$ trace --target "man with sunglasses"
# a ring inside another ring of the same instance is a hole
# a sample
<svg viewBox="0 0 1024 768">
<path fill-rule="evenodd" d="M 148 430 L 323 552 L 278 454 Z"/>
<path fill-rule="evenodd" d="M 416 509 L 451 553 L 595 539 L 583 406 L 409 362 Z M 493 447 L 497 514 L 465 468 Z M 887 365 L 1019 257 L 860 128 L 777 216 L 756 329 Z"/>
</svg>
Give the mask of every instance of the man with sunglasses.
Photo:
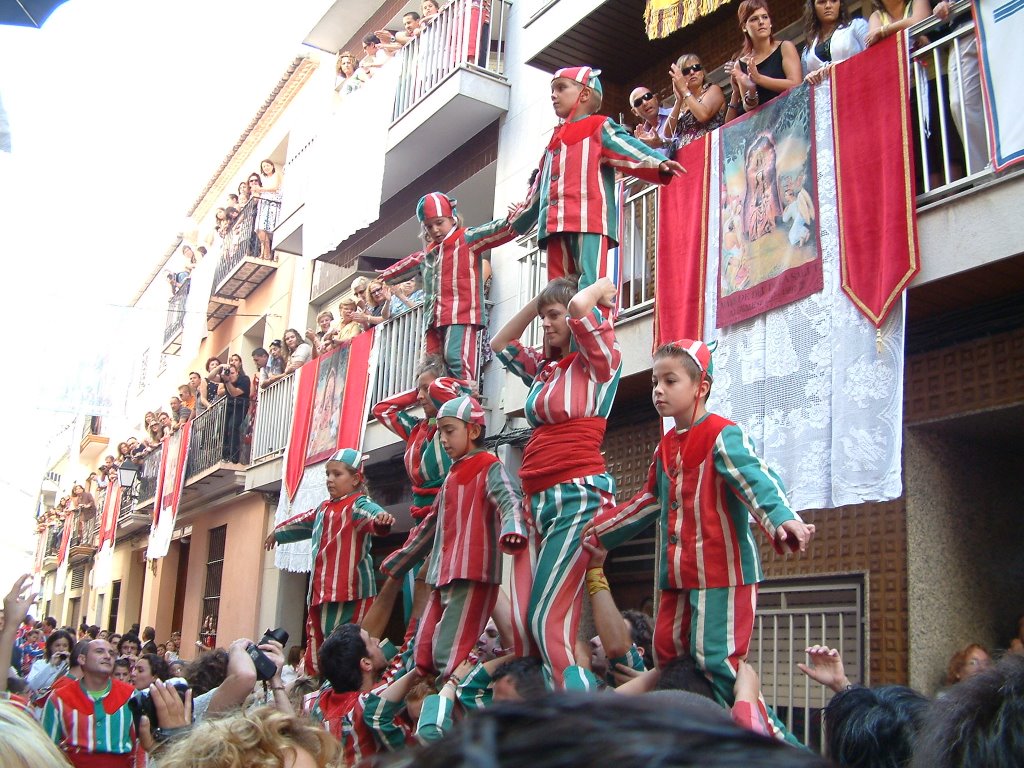
<svg viewBox="0 0 1024 768">
<path fill-rule="evenodd" d="M 671 143 L 671 137 L 666 136 L 665 126 L 673 109 L 666 107 L 662 107 L 659 97 L 649 88 L 641 85 L 633 89 L 630 94 L 629 99 L 634 115 L 642 121 L 633 129 L 635 137 L 652 148 L 659 149 L 668 147 Z"/>
</svg>

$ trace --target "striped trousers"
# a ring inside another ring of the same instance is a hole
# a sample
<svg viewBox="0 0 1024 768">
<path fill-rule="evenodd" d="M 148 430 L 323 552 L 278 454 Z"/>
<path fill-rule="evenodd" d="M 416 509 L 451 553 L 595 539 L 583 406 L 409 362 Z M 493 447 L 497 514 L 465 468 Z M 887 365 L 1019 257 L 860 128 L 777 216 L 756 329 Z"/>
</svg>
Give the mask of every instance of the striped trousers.
<svg viewBox="0 0 1024 768">
<path fill-rule="evenodd" d="M 343 602 L 331 602 L 310 606 L 307 618 L 307 639 L 305 661 L 306 669 L 319 673 L 319 650 L 325 638 L 337 627 L 349 623 L 360 624 L 373 602 L 375 597 L 369 597 Z"/>
<path fill-rule="evenodd" d="M 661 589 L 653 641 L 656 663 L 660 667 L 682 654 L 690 654 L 709 679 L 719 702 L 730 708 L 734 702 L 734 687 L 738 665 L 747 655 L 753 630 L 757 598 L 757 584 L 732 587 L 683 590 Z M 799 741 L 790 733 L 771 708 L 759 697 L 758 707 L 773 736 L 800 745 Z"/>
<path fill-rule="evenodd" d="M 565 669 L 576 663 L 574 650 L 582 606 L 582 588 L 590 557 L 580 544 L 581 530 L 605 505 L 614 505 L 614 481 L 608 473 L 578 478 L 531 495 L 529 502 L 532 516 L 531 539 L 526 551 L 515 557 L 511 593 L 515 652 L 523 656 L 537 648 L 544 663 L 545 678 L 550 688 L 562 689 Z"/>
<path fill-rule="evenodd" d="M 436 675 L 446 679 L 458 665 L 467 658 L 485 629 L 497 601 L 500 585 L 467 580 L 456 580 L 446 585 L 434 588 L 429 597 L 420 622 L 415 641 L 415 663 L 419 672 L 428 677 Z"/>
<path fill-rule="evenodd" d="M 609 248 L 610 242 L 607 237 L 599 233 L 559 233 L 550 236 L 545 243 L 548 274 L 549 281 L 556 278 L 574 274 L 580 274 L 579 285 L 580 290 L 596 282 L 599 278 L 607 276 L 615 280 L 618 271 L 610 262 Z"/>
<path fill-rule="evenodd" d="M 442 357 L 451 376 L 464 381 L 476 381 L 478 377 L 479 355 L 483 326 L 461 324 L 437 327 L 427 326 L 424 339 L 424 354 L 429 355 L 438 355 Z"/>
</svg>

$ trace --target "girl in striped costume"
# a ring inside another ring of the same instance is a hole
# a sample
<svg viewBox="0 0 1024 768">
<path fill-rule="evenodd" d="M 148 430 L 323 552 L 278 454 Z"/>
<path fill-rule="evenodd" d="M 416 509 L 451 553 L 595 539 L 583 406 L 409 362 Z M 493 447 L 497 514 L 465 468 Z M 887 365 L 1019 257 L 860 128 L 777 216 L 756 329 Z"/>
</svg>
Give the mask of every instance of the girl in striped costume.
<svg viewBox="0 0 1024 768">
<path fill-rule="evenodd" d="M 614 505 L 614 479 L 607 473 L 601 446 L 621 373 L 621 355 L 610 318 L 602 318 L 597 308 L 613 308 L 617 289 L 609 279 L 602 278 L 577 293 L 573 279 L 555 279 L 499 331 L 492 344 L 501 362 L 531 388 L 525 406 L 526 418 L 534 430 L 525 449 L 520 476 L 532 519 L 530 557 L 517 557 L 512 589 L 516 650 L 524 654 L 535 640 L 543 659 L 548 683 L 561 689 L 565 669 L 575 663 L 574 647 L 582 603 L 582 587 L 589 556 L 580 545 L 580 532 L 601 508 Z M 523 346 L 519 339 L 538 314 L 544 330 L 544 353 Z"/>
<path fill-rule="evenodd" d="M 318 650 L 325 637 L 341 624 L 361 622 L 372 603 L 377 590 L 370 547 L 372 535 L 383 536 L 389 534 L 394 518 L 366 496 L 361 466 L 363 457 L 358 450 L 348 448 L 337 451 L 326 464 L 326 487 L 330 498 L 314 509 L 281 522 L 264 542 L 268 550 L 277 545 L 312 538 L 312 575 L 308 592 L 307 644 L 306 669 L 319 670 Z"/>
</svg>

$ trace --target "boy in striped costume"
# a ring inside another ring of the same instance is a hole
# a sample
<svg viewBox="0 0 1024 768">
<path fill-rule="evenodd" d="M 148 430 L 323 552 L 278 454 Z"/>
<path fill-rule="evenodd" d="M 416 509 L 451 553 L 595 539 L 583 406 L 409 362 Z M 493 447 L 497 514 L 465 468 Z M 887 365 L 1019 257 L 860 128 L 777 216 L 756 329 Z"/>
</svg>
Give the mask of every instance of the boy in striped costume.
<svg viewBox="0 0 1024 768">
<path fill-rule="evenodd" d="M 387 279 L 419 265 L 423 279 L 427 328 L 424 341 L 425 355 L 441 354 L 451 375 L 458 379 L 473 380 L 477 378 L 480 337 L 486 323 L 484 287 L 490 268 L 484 257 L 485 253 L 518 237 L 506 218 L 492 221 L 477 227 L 462 227 L 457 211 L 457 201 L 440 192 L 433 192 L 421 198 L 417 206 L 417 215 L 430 245 L 422 251 L 404 258 L 381 273 L 381 279 Z"/>
<path fill-rule="evenodd" d="M 589 556 L 580 546 L 581 530 L 603 506 L 614 505 L 614 479 L 607 473 L 601 446 L 621 373 L 621 354 L 611 321 L 596 310 L 614 307 L 616 288 L 607 277 L 577 292 L 574 279 L 560 278 L 549 283 L 537 298 L 517 313 L 495 337 L 492 344 L 499 360 L 530 388 L 524 413 L 533 431 L 525 449 L 520 474 L 524 495 L 528 497 L 533 537 L 528 556 L 516 560 L 512 590 L 515 653 L 525 655 L 534 640 L 539 646 L 549 683 L 561 689 L 565 669 L 575 663 L 574 648 L 582 603 L 582 586 Z M 518 340 L 539 314 L 544 332 L 544 353 L 525 346 Z"/>
<path fill-rule="evenodd" d="M 106 640 L 92 640 L 78 659 L 84 674 L 82 679 L 53 689 L 43 710 L 42 727 L 56 744 L 62 748 L 72 765 L 78 768 L 128 768 L 133 764 L 132 757 L 135 741 L 132 711 L 127 704 L 135 690 L 132 685 L 112 678 L 115 655 L 113 647 Z"/>
<path fill-rule="evenodd" d="M 420 622 L 415 644 L 415 663 L 421 674 L 447 677 L 472 651 L 495 607 L 501 582 L 502 552 L 517 554 L 526 544 L 526 528 L 522 517 L 520 491 L 497 457 L 483 449 L 484 413 L 478 402 L 468 395 L 445 402 L 439 409 L 437 425 L 442 445 L 454 462 L 436 500 L 437 526 L 428 563 L 426 580 L 433 588 Z M 410 553 L 413 557 L 431 547 L 431 541 L 423 537 Z"/>
<path fill-rule="evenodd" d="M 517 232 L 525 234 L 538 225 L 538 244 L 546 251 L 549 280 L 572 274 L 580 275 L 579 288 L 586 288 L 601 277 L 615 277 L 618 271 L 608 263 L 609 248 L 616 246 L 619 228 L 615 176 L 616 170 L 652 183 L 663 184 L 685 171 L 681 165 L 650 148 L 609 117 L 596 114 L 602 105 L 603 91 L 598 71 L 585 65 L 556 70 L 551 86 L 553 108 L 560 121 L 545 151 L 539 170 L 520 213 L 513 214 L 513 224 Z"/>
<path fill-rule="evenodd" d="M 307 669 L 318 670 L 318 648 L 334 628 L 345 623 L 360 623 L 378 591 L 370 548 L 372 535 L 387 536 L 395 519 L 363 494 L 362 455 L 356 449 L 346 448 L 336 452 L 326 463 L 326 486 L 330 498 L 315 509 L 292 517 L 279 524 L 265 541 L 266 548 L 271 549 L 278 543 L 290 543 L 312 537 L 312 573 L 308 596 L 309 610 L 307 620 Z"/>
<path fill-rule="evenodd" d="M 609 550 L 658 523 L 663 547 L 659 554 L 660 599 L 654 634 L 654 650 L 659 668 L 681 654 L 690 654 L 709 679 L 721 704 L 733 706 L 737 665 L 746 657 L 753 629 L 757 587 L 763 576 L 757 545 L 748 521 L 752 514 L 778 551 L 805 551 L 816 530 L 791 510 L 779 477 L 754 452 L 749 439 L 737 424 L 704 409 L 712 378 L 711 350 L 703 342 L 686 339 L 665 344 L 655 354 L 652 377 L 654 406 L 661 418 L 673 417 L 676 427 L 661 439 L 645 485 L 629 502 L 603 512 L 584 530 L 584 538 L 592 534 Z M 775 736 L 796 741 L 761 700 L 762 714 L 771 719 Z"/>
</svg>

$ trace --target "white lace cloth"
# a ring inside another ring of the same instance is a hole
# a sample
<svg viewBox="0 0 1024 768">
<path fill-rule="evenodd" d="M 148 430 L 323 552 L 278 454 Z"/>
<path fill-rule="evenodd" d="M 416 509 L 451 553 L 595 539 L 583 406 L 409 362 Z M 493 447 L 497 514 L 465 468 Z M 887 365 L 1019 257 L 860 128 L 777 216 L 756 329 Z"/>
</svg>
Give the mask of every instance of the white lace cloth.
<svg viewBox="0 0 1024 768">
<path fill-rule="evenodd" d="M 819 216 L 824 278 L 824 291 L 727 328 L 716 329 L 715 305 L 719 270 L 719 210 L 710 205 L 705 330 L 705 340 L 718 339 L 709 409 L 737 422 L 747 431 L 761 456 L 782 476 L 794 509 L 814 509 L 898 498 L 902 492 L 901 475 L 904 303 L 894 308 L 881 330 L 881 349 L 876 344 L 876 329 L 856 308 L 841 289 L 830 90 L 828 81 L 817 88 L 815 95 Z M 712 163 L 710 189 L 719 189 L 718 163 Z M 720 131 L 713 134 L 712 158 L 718 158 Z"/>
<path fill-rule="evenodd" d="M 325 462 L 306 467 L 293 500 L 289 501 L 283 482 L 275 518 L 275 526 L 293 516 L 317 507 L 323 501 L 327 499 L 327 493 L 325 485 Z M 293 572 L 308 572 L 311 567 L 311 541 L 307 540 L 279 545 L 275 551 L 275 565 L 280 569 Z"/>
</svg>

